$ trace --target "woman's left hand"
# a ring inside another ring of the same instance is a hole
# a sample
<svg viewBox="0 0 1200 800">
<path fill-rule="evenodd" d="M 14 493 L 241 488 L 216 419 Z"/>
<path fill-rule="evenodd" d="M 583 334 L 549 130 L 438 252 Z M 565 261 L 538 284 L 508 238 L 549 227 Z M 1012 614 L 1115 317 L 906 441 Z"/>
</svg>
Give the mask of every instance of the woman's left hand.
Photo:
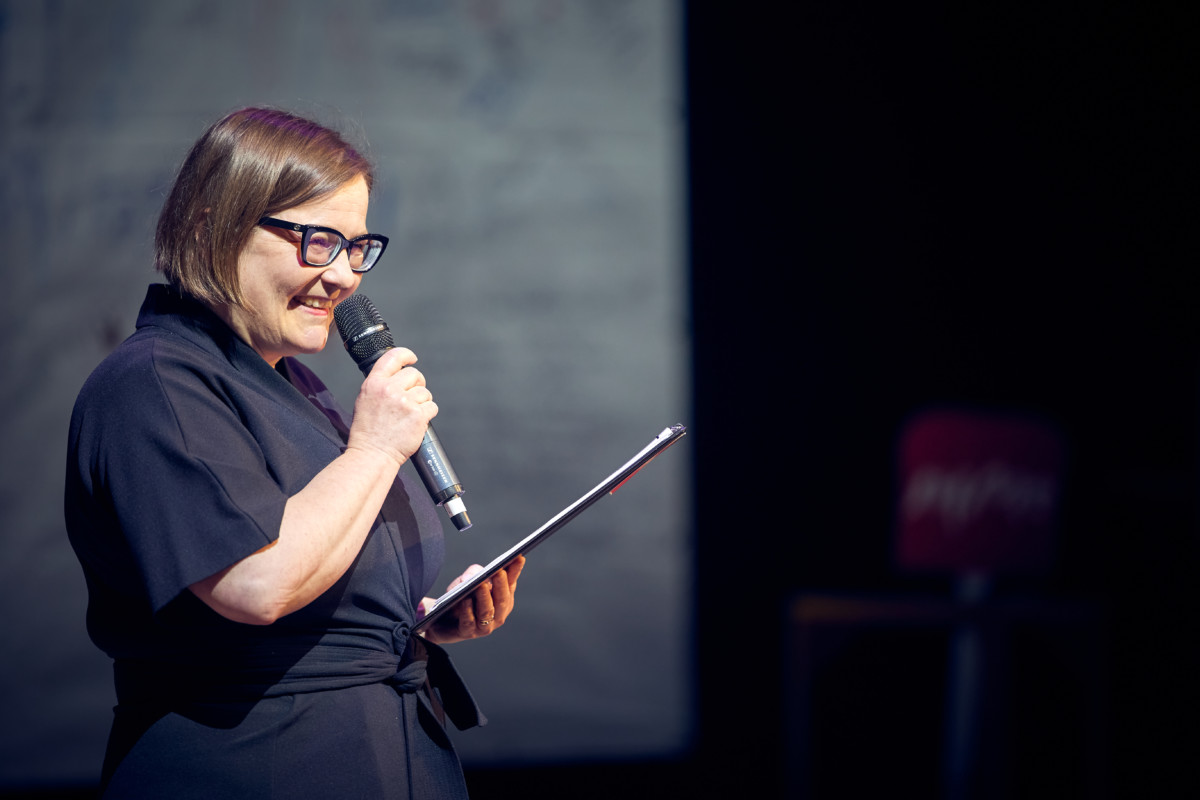
<svg viewBox="0 0 1200 800">
<path fill-rule="evenodd" d="M 517 557 L 504 568 L 499 570 L 430 626 L 426 632 L 426 639 L 438 644 L 446 644 L 489 635 L 505 623 L 514 606 L 514 595 L 518 578 L 526 561 L 523 555 Z M 448 592 L 480 571 L 482 566 L 473 565 L 447 587 Z M 422 609 L 430 607 L 434 603 L 434 598 L 426 598 L 421 603 Z"/>
</svg>

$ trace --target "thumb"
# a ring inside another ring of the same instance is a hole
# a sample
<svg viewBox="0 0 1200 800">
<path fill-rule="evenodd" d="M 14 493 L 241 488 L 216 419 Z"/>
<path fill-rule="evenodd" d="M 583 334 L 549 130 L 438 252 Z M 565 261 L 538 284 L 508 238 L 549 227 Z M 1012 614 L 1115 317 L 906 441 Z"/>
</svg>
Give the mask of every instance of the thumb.
<svg viewBox="0 0 1200 800">
<path fill-rule="evenodd" d="M 448 587 L 447 591 L 452 590 L 483 570 L 482 566 L 478 564 L 473 564 L 464 571 L 464 573 L 450 583 Z"/>
</svg>

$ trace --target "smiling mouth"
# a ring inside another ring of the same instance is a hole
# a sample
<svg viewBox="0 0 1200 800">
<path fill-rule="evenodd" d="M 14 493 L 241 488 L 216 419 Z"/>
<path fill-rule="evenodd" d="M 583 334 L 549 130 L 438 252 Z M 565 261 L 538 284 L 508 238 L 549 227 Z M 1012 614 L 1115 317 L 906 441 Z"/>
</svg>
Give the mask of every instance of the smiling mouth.
<svg viewBox="0 0 1200 800">
<path fill-rule="evenodd" d="M 300 305 L 314 309 L 326 311 L 330 310 L 332 306 L 332 301 L 327 299 L 313 298 L 299 298 L 295 301 Z"/>
</svg>

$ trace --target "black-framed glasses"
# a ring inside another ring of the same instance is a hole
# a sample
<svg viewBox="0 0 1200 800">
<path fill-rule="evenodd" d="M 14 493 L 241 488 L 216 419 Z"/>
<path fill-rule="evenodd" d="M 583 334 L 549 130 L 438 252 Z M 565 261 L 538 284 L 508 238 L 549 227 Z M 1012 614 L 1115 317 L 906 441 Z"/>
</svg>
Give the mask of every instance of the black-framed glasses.
<svg viewBox="0 0 1200 800">
<path fill-rule="evenodd" d="M 347 251 L 351 269 L 357 273 L 364 273 L 373 268 L 388 245 L 388 236 L 369 233 L 349 240 L 337 230 L 323 226 L 299 224 L 271 217 L 262 217 L 257 224 L 302 233 L 301 257 L 304 264 L 315 267 L 324 267 L 332 263 L 343 250 Z"/>
</svg>

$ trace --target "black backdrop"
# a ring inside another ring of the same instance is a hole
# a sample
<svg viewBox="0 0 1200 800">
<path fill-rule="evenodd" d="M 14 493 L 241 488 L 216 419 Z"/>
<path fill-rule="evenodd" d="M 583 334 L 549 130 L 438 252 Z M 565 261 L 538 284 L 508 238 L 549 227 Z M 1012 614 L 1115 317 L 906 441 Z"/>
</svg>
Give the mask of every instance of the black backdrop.
<svg viewBox="0 0 1200 800">
<path fill-rule="evenodd" d="M 1186 767 L 1195 667 L 1194 606 L 1197 381 L 1196 262 L 1195 13 L 1143 4 L 885 3 L 805 2 L 735 14 L 712 4 L 690 4 L 688 25 L 691 216 L 699 549 L 698 643 L 702 696 L 700 764 L 723 766 L 708 776 L 739 787 L 749 774 L 775 786 L 791 758 L 780 702 L 785 604 L 797 590 L 948 591 L 947 584 L 897 576 L 890 558 L 892 440 L 903 417 L 926 404 L 951 403 L 1032 411 L 1056 420 L 1067 436 L 1070 461 L 1056 568 L 1042 579 L 1002 584 L 1000 590 L 1088 600 L 1101 609 L 1107 634 L 1100 664 L 1108 755 L 1101 783 L 1115 796 L 1159 796 L 1196 783 Z M 877 752 L 866 746 L 826 772 L 844 771 L 847 787 L 913 796 Z M 1032 708 L 1021 731 L 1047 764 L 1075 743 L 1054 739 L 1056 704 Z M 917 753 L 930 733 L 916 724 L 863 733 L 863 740 Z M 1009 784 L 1013 796 L 1080 796 L 1082 788 L 1027 773 Z M 779 433 L 778 442 L 750 436 L 759 427 Z"/>
</svg>

